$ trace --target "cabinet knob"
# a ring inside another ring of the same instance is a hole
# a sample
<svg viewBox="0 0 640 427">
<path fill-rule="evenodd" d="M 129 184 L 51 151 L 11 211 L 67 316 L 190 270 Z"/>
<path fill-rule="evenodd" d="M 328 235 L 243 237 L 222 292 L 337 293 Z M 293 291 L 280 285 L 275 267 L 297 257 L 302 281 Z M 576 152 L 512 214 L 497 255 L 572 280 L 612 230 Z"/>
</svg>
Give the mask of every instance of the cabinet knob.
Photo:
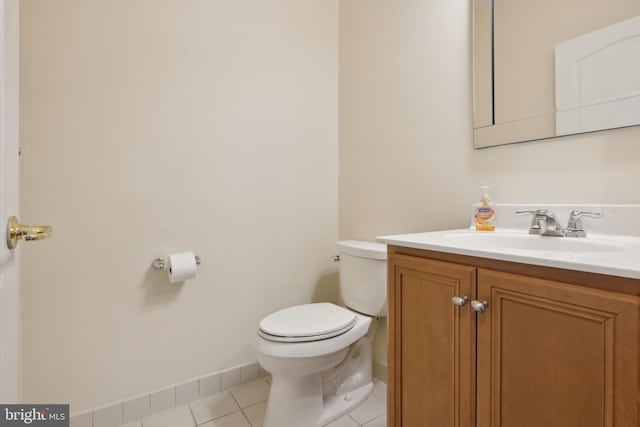
<svg viewBox="0 0 640 427">
<path fill-rule="evenodd" d="M 471 300 L 471 308 L 477 312 L 481 313 L 485 312 L 488 306 L 488 303 L 489 302 L 485 301 Z"/>
<path fill-rule="evenodd" d="M 452 299 L 453 304 L 460 307 L 464 306 L 468 300 L 468 297 L 466 296 L 462 297 L 458 296 L 453 296 Z"/>
</svg>

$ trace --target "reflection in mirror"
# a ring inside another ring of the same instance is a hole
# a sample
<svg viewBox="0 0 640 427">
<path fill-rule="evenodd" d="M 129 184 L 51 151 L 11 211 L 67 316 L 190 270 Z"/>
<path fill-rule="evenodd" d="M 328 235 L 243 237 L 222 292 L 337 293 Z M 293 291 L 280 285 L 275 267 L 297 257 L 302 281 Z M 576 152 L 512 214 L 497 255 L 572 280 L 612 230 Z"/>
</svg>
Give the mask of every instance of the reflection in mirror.
<svg viewBox="0 0 640 427">
<path fill-rule="evenodd" d="M 474 144 L 477 148 L 640 124 L 640 0 L 474 0 Z"/>
</svg>

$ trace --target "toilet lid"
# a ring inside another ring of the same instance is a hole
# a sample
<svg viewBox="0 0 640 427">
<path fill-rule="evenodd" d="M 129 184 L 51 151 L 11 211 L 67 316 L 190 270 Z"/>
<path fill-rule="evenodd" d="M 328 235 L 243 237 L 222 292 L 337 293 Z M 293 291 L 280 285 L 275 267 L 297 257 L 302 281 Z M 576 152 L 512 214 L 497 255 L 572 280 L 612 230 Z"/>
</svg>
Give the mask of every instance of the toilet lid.
<svg viewBox="0 0 640 427">
<path fill-rule="evenodd" d="M 340 335 L 351 329 L 355 324 L 357 318 L 356 314 L 346 309 L 330 303 L 316 303 L 291 307 L 280 310 L 262 319 L 259 325 L 259 335 L 266 339 L 284 342 L 304 342 L 325 339 Z"/>
</svg>

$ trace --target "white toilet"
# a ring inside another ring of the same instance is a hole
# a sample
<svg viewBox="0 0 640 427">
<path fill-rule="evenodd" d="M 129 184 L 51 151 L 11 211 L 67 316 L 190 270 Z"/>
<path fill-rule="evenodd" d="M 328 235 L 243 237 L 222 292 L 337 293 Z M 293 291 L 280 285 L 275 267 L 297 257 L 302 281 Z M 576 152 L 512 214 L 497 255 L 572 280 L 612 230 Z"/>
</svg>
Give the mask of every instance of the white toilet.
<svg viewBox="0 0 640 427">
<path fill-rule="evenodd" d="M 386 245 L 377 243 L 360 241 L 342 241 L 337 243 L 340 260 L 339 271 L 341 296 L 346 308 L 329 303 L 306 304 L 287 308 L 276 312 L 262 319 L 259 325 L 257 345 L 257 359 L 264 369 L 271 374 L 272 380 L 263 427 L 318 427 L 328 423 L 349 412 L 368 397 L 373 387 L 372 381 L 371 334 L 366 336 L 375 317 L 387 316 L 386 259 Z"/>
</svg>

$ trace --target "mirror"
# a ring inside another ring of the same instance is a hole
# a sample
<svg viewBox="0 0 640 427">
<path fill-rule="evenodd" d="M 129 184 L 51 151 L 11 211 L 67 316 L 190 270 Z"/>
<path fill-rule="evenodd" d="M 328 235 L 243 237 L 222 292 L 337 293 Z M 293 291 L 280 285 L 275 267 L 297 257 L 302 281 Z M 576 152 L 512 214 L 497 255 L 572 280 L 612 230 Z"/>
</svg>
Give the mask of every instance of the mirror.
<svg viewBox="0 0 640 427">
<path fill-rule="evenodd" d="M 473 38 L 474 60 L 474 147 L 479 148 L 640 124 L 640 0 L 474 0 Z"/>
</svg>

